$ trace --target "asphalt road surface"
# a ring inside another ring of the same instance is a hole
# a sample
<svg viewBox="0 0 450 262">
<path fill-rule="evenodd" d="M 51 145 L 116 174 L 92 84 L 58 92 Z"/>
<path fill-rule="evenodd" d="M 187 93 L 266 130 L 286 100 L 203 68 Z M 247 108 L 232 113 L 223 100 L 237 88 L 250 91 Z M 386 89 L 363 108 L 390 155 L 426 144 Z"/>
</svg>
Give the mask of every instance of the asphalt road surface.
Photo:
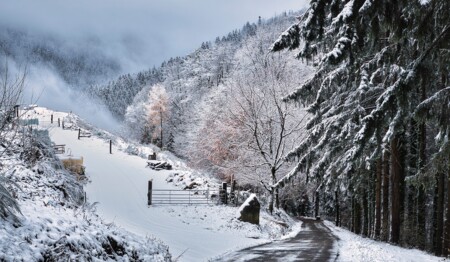
<svg viewBox="0 0 450 262">
<path fill-rule="evenodd" d="M 293 238 L 274 242 L 245 249 L 231 253 L 217 261 L 251 261 L 260 262 L 280 261 L 284 262 L 297 261 L 314 261 L 318 262 L 325 261 L 332 261 L 336 260 L 337 256 L 336 252 L 333 247 L 337 239 L 325 225 L 321 221 L 317 221 L 313 219 L 302 218 L 302 229 L 298 235 Z"/>
</svg>

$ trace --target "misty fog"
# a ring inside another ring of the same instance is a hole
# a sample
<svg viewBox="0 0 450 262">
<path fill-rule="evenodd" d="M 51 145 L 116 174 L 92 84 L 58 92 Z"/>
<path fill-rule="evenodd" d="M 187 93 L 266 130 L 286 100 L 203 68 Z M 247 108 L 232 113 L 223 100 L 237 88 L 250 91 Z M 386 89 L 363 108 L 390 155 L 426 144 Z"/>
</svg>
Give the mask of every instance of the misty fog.
<svg viewBox="0 0 450 262">
<path fill-rule="evenodd" d="M 117 124 L 108 112 L 100 109 L 96 102 L 80 97 L 78 90 L 93 83 L 111 80 L 120 74 L 134 72 L 156 66 L 170 57 L 183 56 L 200 46 L 203 41 L 213 41 L 215 37 L 224 35 L 234 29 L 239 28 L 247 21 L 256 22 L 259 16 L 268 17 L 290 10 L 298 10 L 306 6 L 307 0 L 285 0 L 281 1 L 259 0 L 240 1 L 236 0 L 221 1 L 215 0 L 163 0 L 155 1 L 135 0 L 131 1 L 117 0 L 87 0 L 69 1 L 47 0 L 16 0 L 2 2 L 0 13 L 0 29 L 4 40 L 21 42 L 9 46 L 3 45 L 0 38 L 0 54 L 5 55 L 10 67 L 27 66 L 28 70 L 26 95 L 24 101 L 33 103 L 59 110 L 73 111 L 90 121 L 110 129 Z M 53 62 L 65 60 L 76 65 L 60 63 Z M 32 50 L 25 50 L 29 46 Z"/>
</svg>

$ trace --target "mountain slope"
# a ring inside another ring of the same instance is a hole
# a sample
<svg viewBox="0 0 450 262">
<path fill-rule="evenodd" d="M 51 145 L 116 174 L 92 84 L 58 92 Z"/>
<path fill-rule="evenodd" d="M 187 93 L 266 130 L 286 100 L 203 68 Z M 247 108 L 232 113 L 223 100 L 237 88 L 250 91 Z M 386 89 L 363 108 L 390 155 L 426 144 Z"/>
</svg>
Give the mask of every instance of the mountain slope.
<svg viewBox="0 0 450 262">
<path fill-rule="evenodd" d="M 18 203 L 21 211 L 16 218 L 10 215 L 0 221 L 0 261 L 91 261 L 92 259 L 100 261 L 127 261 L 131 260 L 152 261 L 170 261 L 171 257 L 168 251 L 168 247 L 154 238 L 136 235 L 126 231 L 112 224 L 107 224 L 94 212 L 95 204 L 85 203 L 82 182 L 78 181 L 75 176 L 63 168 L 60 162 L 55 156 L 46 130 L 40 130 L 25 128 L 19 133 L 13 130 L 6 134 L 6 138 L 0 148 L 0 176 L 12 182 L 5 184 L 7 189 Z"/>
</svg>

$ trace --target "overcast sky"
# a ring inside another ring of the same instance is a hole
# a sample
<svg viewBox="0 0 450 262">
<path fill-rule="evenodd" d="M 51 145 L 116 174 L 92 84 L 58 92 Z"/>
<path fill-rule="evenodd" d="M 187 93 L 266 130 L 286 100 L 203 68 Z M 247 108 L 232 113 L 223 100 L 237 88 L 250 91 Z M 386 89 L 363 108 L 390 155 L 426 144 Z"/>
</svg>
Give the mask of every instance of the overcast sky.
<svg viewBox="0 0 450 262">
<path fill-rule="evenodd" d="M 56 34 L 63 36 L 67 41 L 76 41 L 88 37 L 95 36 L 101 40 L 108 52 L 123 54 L 133 61 L 137 62 L 138 66 L 133 71 L 142 67 L 147 68 L 154 65 L 159 65 L 162 61 L 171 57 L 185 55 L 199 46 L 202 41 L 214 40 L 216 36 L 222 36 L 234 29 L 239 28 L 247 21 L 256 22 L 259 16 L 266 18 L 290 10 L 298 11 L 307 5 L 308 0 L 136 0 L 2 0 L 0 11 L 0 22 L 7 25 L 21 27 L 33 32 Z"/>
</svg>

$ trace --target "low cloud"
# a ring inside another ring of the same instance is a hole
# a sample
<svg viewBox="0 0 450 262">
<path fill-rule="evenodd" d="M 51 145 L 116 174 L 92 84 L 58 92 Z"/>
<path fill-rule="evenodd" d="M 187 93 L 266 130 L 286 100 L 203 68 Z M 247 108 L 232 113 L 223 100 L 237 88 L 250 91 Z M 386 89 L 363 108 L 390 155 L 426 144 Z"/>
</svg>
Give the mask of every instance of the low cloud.
<svg viewBox="0 0 450 262">
<path fill-rule="evenodd" d="M 15 0 L 3 2 L 0 11 L 0 23 L 27 29 L 31 31 L 46 34 L 54 34 L 79 44 L 88 37 L 95 37 L 101 40 L 101 46 L 105 52 L 116 54 L 127 66 L 132 71 L 159 65 L 162 61 L 171 57 L 184 55 L 200 45 L 202 41 L 212 40 L 217 36 L 223 35 L 236 28 L 240 28 L 246 21 L 257 21 L 258 16 L 269 17 L 287 10 L 298 10 L 306 6 L 306 0 L 285 0 L 281 1 L 265 0 L 194 0 L 160 0 L 156 1 L 136 0 L 129 1 L 123 0 L 83 0 L 71 1 L 49 0 Z"/>
<path fill-rule="evenodd" d="M 31 66 L 26 77 L 26 82 L 24 90 L 23 105 L 33 104 L 37 104 L 41 106 L 50 107 L 52 110 L 68 112 L 73 112 L 94 125 L 113 132 L 120 130 L 120 124 L 105 107 L 101 103 L 86 96 L 81 92 L 75 90 L 61 79 L 52 71 L 45 67 L 39 67 Z M 15 72 L 19 72 L 16 68 Z"/>
<path fill-rule="evenodd" d="M 120 66 L 121 73 L 132 73 L 155 66 L 159 66 L 162 61 L 177 56 L 184 56 L 196 48 L 204 41 L 214 40 L 216 36 L 222 36 L 234 29 L 239 28 L 247 21 L 256 22 L 259 16 L 267 18 L 288 10 L 299 10 L 307 5 L 307 0 L 285 0 L 281 1 L 265 0 L 157 0 L 153 1 L 141 0 L 82 0 L 72 1 L 50 0 L 16 0 L 12 1 L 3 1 L 0 11 L 0 25 L 4 27 L 16 28 L 40 39 L 56 38 L 61 43 L 61 47 L 71 51 L 73 48 L 89 50 L 88 55 L 100 53 L 116 61 Z M 117 128 L 117 123 L 108 111 L 94 101 L 79 97 L 80 92 L 74 91 L 80 87 L 67 85 L 52 68 L 36 63 L 29 66 L 28 84 L 25 99 L 32 104 L 37 99 L 38 104 L 58 110 L 73 111 L 90 121 L 110 130 Z"/>
</svg>

